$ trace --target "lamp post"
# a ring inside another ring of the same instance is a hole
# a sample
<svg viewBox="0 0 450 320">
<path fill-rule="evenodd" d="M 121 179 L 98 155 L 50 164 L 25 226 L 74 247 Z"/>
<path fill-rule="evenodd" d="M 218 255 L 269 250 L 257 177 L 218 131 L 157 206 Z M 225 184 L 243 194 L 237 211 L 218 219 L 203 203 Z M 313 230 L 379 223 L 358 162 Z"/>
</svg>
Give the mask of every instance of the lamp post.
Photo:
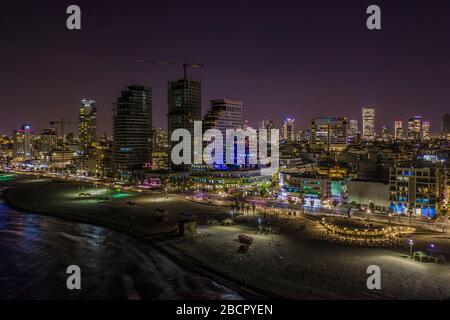
<svg viewBox="0 0 450 320">
<path fill-rule="evenodd" d="M 413 239 L 411 239 L 409 240 L 410 252 L 410 256 L 412 260 L 413 257 L 413 247 L 414 243 Z"/>
<path fill-rule="evenodd" d="M 368 216 L 367 218 L 369 222 L 370 220 L 371 210 L 369 207 L 367 210 Z"/>
</svg>

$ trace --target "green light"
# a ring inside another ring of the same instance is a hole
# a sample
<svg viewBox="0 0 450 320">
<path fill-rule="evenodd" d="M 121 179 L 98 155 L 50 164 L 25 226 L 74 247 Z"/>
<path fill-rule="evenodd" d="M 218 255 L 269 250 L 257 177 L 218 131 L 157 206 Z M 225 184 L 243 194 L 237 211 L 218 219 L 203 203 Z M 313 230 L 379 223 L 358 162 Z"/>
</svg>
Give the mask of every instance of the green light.
<svg viewBox="0 0 450 320">
<path fill-rule="evenodd" d="M 113 195 L 112 194 L 112 198 L 116 199 L 120 199 L 125 198 L 132 196 L 131 194 L 127 193 L 118 193 Z"/>
<path fill-rule="evenodd" d="M 0 174 L 0 181 L 9 181 L 13 179 L 14 177 L 14 175 L 12 174 Z"/>
</svg>

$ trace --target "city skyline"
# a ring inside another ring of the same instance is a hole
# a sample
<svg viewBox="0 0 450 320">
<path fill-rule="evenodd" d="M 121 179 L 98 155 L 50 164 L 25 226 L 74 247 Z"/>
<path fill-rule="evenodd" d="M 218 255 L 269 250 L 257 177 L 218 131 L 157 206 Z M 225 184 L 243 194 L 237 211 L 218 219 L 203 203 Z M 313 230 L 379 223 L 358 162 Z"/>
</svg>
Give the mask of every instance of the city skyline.
<svg viewBox="0 0 450 320">
<path fill-rule="evenodd" d="M 205 318 L 270 315 L 292 305 L 292 315 L 303 311 L 296 302 L 277 308 L 280 300 L 445 300 L 450 298 L 450 116 L 450 34 L 450 1 L 364 0 L 205 1 L 157 0 L 99 1 L 2 1 L 0 7 L 1 69 L 0 160 L 0 300 L 114 300 L 143 300 L 151 313 Z M 170 305 L 152 302 L 170 300 Z"/>
<path fill-rule="evenodd" d="M 98 107 L 99 131 L 111 133 L 111 109 L 117 95 L 123 87 L 134 84 L 152 87 L 154 98 L 154 126 L 166 128 L 167 100 L 167 82 L 181 79 L 181 69 L 169 66 L 133 64 L 129 59 L 144 58 L 161 58 L 183 61 L 186 57 L 205 65 L 204 69 L 190 71 L 190 77 L 202 80 L 202 115 L 208 110 L 210 100 L 228 98 L 242 100 L 244 107 L 244 119 L 249 119 L 252 125 L 273 118 L 279 126 L 286 114 L 296 118 L 296 128 L 307 128 L 311 118 L 323 116 L 345 117 L 360 120 L 360 109 L 367 104 L 377 109 L 376 132 L 386 125 L 392 132 L 394 121 L 420 115 L 431 122 L 431 132 L 440 131 L 440 122 L 450 98 L 444 88 L 450 86 L 450 81 L 442 70 L 448 69 L 448 60 L 439 58 L 450 53 L 449 44 L 434 40 L 449 38 L 449 30 L 445 12 L 449 4 L 435 0 L 425 11 L 421 4 L 378 2 L 383 8 L 383 28 L 379 34 L 369 33 L 364 24 L 366 4 L 336 4 L 326 0 L 316 4 L 298 4 L 289 2 L 275 10 L 268 4 L 260 4 L 253 13 L 251 4 L 239 4 L 239 10 L 233 15 L 232 5 L 199 3 L 190 7 L 176 2 L 168 4 L 158 1 L 147 3 L 136 1 L 126 4 L 132 18 L 125 23 L 118 18 L 125 4 L 111 4 L 106 11 L 99 10 L 98 5 L 80 1 L 84 19 L 83 30 L 75 34 L 68 32 L 55 16 L 64 21 L 66 1 L 57 4 L 27 4 L 27 10 L 21 10 L 24 5 L 6 1 L 11 15 L 2 17 L 5 49 L 1 52 L 3 76 L 9 79 L 4 85 L 3 110 L 8 110 L 8 117 L 0 117 L 0 133 L 9 134 L 23 123 L 30 123 L 36 128 L 47 128 L 47 113 L 56 118 L 76 120 L 79 100 L 84 97 L 95 99 Z M 165 28 L 173 30 L 188 20 L 181 15 L 171 16 L 173 6 L 185 6 L 191 17 L 184 31 L 166 33 Z M 136 33 L 148 37 L 149 42 L 133 41 L 116 50 L 118 43 Z M 12 19 L 19 11 L 23 17 L 20 24 Z M 27 94 L 17 95 L 16 88 L 28 88 Z M 416 40 L 420 40 L 425 51 L 416 49 Z M 357 47 L 350 41 L 351 37 L 359 39 Z M 45 70 L 46 80 L 36 82 Z M 253 19 L 251 23 L 245 20 L 249 13 Z M 22 68 L 12 68 L 19 61 Z M 401 59 L 407 52 L 409 59 Z"/>
</svg>

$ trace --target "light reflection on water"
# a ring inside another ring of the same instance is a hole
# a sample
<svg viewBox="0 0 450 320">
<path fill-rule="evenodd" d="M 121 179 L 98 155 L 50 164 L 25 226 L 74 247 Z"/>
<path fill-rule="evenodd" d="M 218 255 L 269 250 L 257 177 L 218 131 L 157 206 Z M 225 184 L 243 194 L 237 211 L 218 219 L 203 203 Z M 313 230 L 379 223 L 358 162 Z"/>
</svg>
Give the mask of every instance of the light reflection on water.
<svg viewBox="0 0 450 320">
<path fill-rule="evenodd" d="M 128 236 L 97 226 L 67 222 L 63 220 L 34 214 L 26 214 L 15 211 L 0 202 L 0 299 L 126 299 L 130 292 L 135 292 L 143 299 L 240 299 L 239 295 L 211 280 L 185 270 L 157 252 L 150 246 Z M 67 267 L 74 264 L 79 265 L 82 271 L 82 291 L 69 291 L 66 287 L 67 276 L 65 272 Z"/>
</svg>

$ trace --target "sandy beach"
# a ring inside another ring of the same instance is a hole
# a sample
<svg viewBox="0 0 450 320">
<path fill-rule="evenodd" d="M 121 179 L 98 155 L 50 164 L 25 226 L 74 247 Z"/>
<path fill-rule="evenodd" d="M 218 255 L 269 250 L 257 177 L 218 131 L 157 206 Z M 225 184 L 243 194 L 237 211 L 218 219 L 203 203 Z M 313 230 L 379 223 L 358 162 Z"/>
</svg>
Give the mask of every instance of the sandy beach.
<svg viewBox="0 0 450 320">
<path fill-rule="evenodd" d="M 315 239 L 314 235 L 319 232 L 318 227 L 310 220 L 304 217 L 282 220 L 280 232 L 276 234 L 256 234 L 256 217 L 237 217 L 234 226 L 206 225 L 207 218 L 221 221 L 230 216 L 230 208 L 204 205 L 185 200 L 178 196 L 159 193 L 139 193 L 123 192 L 111 194 L 105 189 L 84 184 L 42 179 L 19 178 L 2 184 L 12 187 L 6 195 L 8 204 L 24 211 L 45 214 L 82 222 L 97 224 L 140 237 L 151 242 L 163 252 L 185 264 L 234 284 L 255 297 L 304 299 L 450 299 L 450 265 L 440 265 L 409 260 L 407 248 L 402 246 L 394 249 L 360 248 L 333 244 Z M 190 213 L 196 216 L 199 224 L 197 237 L 193 239 L 182 238 L 175 233 L 177 223 L 184 213 Z M 367 290 L 366 280 L 369 276 L 366 271 L 369 265 L 378 265 L 381 270 L 381 290 Z M 250 235 L 254 240 L 247 253 L 239 253 L 238 234 Z M 446 251 L 449 244 L 449 237 L 437 233 L 430 237 Z M 91 193 L 93 199 L 80 199 L 79 193 Z M 95 197 L 109 197 L 108 202 L 99 202 Z M 422 238 L 419 233 L 416 237 L 419 245 Z M 165 219 L 161 219 L 163 210 Z"/>
</svg>

